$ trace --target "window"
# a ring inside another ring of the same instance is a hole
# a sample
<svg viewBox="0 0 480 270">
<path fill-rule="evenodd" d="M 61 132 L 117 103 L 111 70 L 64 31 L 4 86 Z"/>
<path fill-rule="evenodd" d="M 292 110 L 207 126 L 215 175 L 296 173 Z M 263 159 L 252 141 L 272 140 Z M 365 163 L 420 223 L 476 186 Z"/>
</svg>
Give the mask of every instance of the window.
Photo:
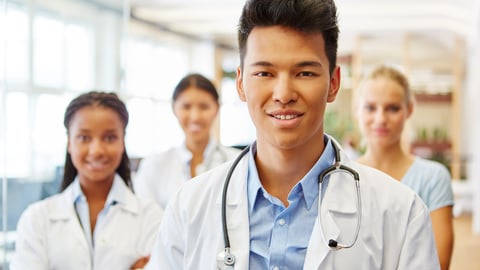
<svg viewBox="0 0 480 270">
<path fill-rule="evenodd" d="M 62 22 L 46 16 L 38 15 L 34 17 L 33 28 L 33 80 L 34 84 L 43 87 L 60 88 L 63 86 L 64 74 L 63 72 L 64 46 L 63 34 L 65 30 Z"/>
<path fill-rule="evenodd" d="M 70 90 L 79 91 L 84 91 L 93 88 L 93 84 L 95 71 L 94 63 L 93 36 L 92 30 L 82 25 L 71 24 L 67 24 L 66 29 L 66 88 Z"/>
<path fill-rule="evenodd" d="M 99 85 L 107 85 L 106 79 L 114 78 L 118 82 L 119 58 L 122 22 L 122 13 L 101 8 L 88 1 L 71 1 L 65 0 L 43 1 L 7 1 L 6 9 L 0 9 L 0 175 L 7 177 L 6 199 L 0 189 L 0 203 L 8 209 L 2 213 L 0 222 L 8 225 L 2 229 L 7 243 L 0 240 L 0 267 L 8 265 L 3 259 L 10 259 L 14 246 L 16 222 L 27 205 L 42 198 L 44 190 L 57 177 L 56 169 L 64 163 L 67 140 L 66 132 L 63 126 L 63 116 L 68 102 L 80 92 L 90 90 Z M 102 76 L 96 77 L 98 65 L 102 68 Z M 113 34 L 103 34 L 105 24 Z M 26 2 L 25 7 L 11 2 Z M 112 57 L 99 57 L 107 54 Z M 58 187 L 50 189 L 56 191 Z"/>
<path fill-rule="evenodd" d="M 67 141 L 66 131 L 63 125 L 63 118 L 66 107 L 68 103 L 74 96 L 70 94 L 65 95 L 40 94 L 37 100 L 33 122 L 32 155 L 34 159 L 32 163 L 33 176 L 38 175 L 45 179 L 53 179 L 55 171 L 55 165 L 63 164 L 65 156 Z"/>
<path fill-rule="evenodd" d="M 127 103 L 130 115 L 129 125 L 127 129 L 126 145 L 130 156 L 141 157 L 166 149 L 181 142 L 184 136 L 171 109 L 171 97 L 174 88 L 178 82 L 188 71 L 188 65 L 187 50 L 180 46 L 176 47 L 162 45 L 152 40 L 143 40 L 131 38 L 128 42 L 126 69 L 126 92 L 129 97 Z"/>
<path fill-rule="evenodd" d="M 25 93 L 17 92 L 13 92 L 6 95 L 6 113 L 5 117 L 6 121 L 5 130 L 6 149 L 1 149 L 0 151 L 6 153 L 5 170 L 7 177 L 12 177 L 19 178 L 29 176 L 30 146 L 29 131 L 28 126 L 30 121 L 28 115 L 29 109 L 28 98 Z"/>
<path fill-rule="evenodd" d="M 69 90 L 80 91 L 84 91 L 92 88 L 95 70 L 93 63 L 94 58 L 93 41 L 93 31 L 86 27 L 78 24 L 66 23 L 50 16 L 39 14 L 34 18 L 33 65 L 33 80 L 35 85 L 40 87 L 57 88 L 65 88 Z"/>
<path fill-rule="evenodd" d="M 28 70 L 28 25 L 27 15 L 17 7 L 13 7 L 10 5 L 5 14 L 1 11 L 0 16 L 0 81 L 6 80 L 10 83 L 20 83 L 25 84 L 28 80 L 29 73 Z"/>
</svg>

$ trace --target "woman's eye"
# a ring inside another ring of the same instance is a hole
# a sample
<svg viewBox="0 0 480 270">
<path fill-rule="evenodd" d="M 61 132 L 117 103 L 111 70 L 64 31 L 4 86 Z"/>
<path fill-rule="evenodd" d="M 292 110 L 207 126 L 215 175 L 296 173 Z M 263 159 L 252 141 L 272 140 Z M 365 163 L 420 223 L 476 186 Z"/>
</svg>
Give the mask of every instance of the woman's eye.
<svg viewBox="0 0 480 270">
<path fill-rule="evenodd" d="M 89 137 L 85 135 L 79 135 L 78 134 L 77 139 L 82 142 L 87 142 L 89 139 Z"/>
<path fill-rule="evenodd" d="M 105 137 L 105 139 L 107 142 L 111 142 L 116 140 L 118 137 L 115 135 L 109 135 Z"/>
<path fill-rule="evenodd" d="M 375 107 L 372 105 L 368 105 L 364 106 L 364 109 L 369 112 L 371 112 L 375 111 Z"/>
<path fill-rule="evenodd" d="M 210 104 L 200 104 L 199 106 L 200 110 L 204 110 L 202 111 L 208 110 L 212 107 L 211 106 Z"/>
<path fill-rule="evenodd" d="M 397 112 L 401 109 L 400 108 L 399 106 L 390 106 L 392 107 L 388 107 L 387 110 L 390 112 Z"/>
</svg>

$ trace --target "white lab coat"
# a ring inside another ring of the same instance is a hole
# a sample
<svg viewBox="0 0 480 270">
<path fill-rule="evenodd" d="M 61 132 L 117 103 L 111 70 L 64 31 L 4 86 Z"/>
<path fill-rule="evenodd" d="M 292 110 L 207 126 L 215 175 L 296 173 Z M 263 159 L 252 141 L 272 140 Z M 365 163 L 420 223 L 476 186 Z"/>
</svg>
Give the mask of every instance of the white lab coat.
<svg viewBox="0 0 480 270">
<path fill-rule="evenodd" d="M 51 270 L 55 269 L 62 270 L 112 270 L 128 270 L 136 260 L 143 256 L 150 254 L 160 222 L 162 215 L 162 210 L 153 201 L 145 202 L 136 197 L 127 187 L 123 181 L 118 177 L 125 193 L 123 202 L 111 206 L 103 222 L 96 224 L 96 238 L 93 262 L 90 256 L 90 249 L 76 213 L 73 203 L 73 185 L 71 185 L 63 192 L 30 205 L 22 214 L 17 227 L 17 233 L 16 250 L 10 266 L 11 270 Z"/>
<path fill-rule="evenodd" d="M 184 143 L 182 146 L 172 148 L 160 153 L 152 155 L 143 159 L 140 163 L 138 170 L 133 180 L 135 193 L 142 198 L 155 200 L 164 210 L 171 196 L 178 190 L 180 186 L 191 178 L 190 167 L 189 163 L 192 157 L 191 153 L 186 147 Z M 241 151 L 235 148 L 222 146 L 213 141 L 213 138 L 209 143 L 205 151 L 204 162 L 197 167 L 197 174 L 204 172 L 236 157 Z"/>
<path fill-rule="evenodd" d="M 351 241 L 356 225 L 355 188 L 351 177 L 346 178 L 344 174 L 333 174 L 330 179 L 320 213 L 322 220 L 323 232 L 317 217 L 309 242 L 304 265 L 305 270 L 320 269 L 363 269 L 367 270 L 380 269 L 423 269 L 439 269 L 439 265 L 428 210 L 420 198 L 411 190 L 381 172 L 348 160 L 342 152 L 342 161 L 359 173 L 362 205 L 362 217 L 360 231 L 357 242 L 352 248 L 335 251 L 329 248 L 323 235 L 344 244 Z M 230 164 L 225 164 L 185 184 L 173 198 L 167 207 L 147 269 L 164 270 L 195 269 L 217 269 L 217 256 L 224 248 L 224 244 L 221 215 L 221 205 L 223 184 Z M 235 170 L 228 189 L 227 206 L 227 223 L 231 246 L 231 251 L 236 257 L 235 269 L 249 269 L 249 226 L 246 176 L 249 158 L 244 157 Z"/>
</svg>

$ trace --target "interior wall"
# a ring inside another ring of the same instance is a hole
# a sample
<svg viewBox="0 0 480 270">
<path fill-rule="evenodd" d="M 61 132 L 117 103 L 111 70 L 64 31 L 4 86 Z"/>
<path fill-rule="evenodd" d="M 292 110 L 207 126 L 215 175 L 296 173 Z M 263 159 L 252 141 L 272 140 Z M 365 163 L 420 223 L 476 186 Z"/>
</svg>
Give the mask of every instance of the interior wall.
<svg viewBox="0 0 480 270">
<path fill-rule="evenodd" d="M 480 3 L 476 0 L 474 11 L 475 23 L 471 30 L 471 34 L 468 39 L 467 47 L 468 49 L 467 54 L 466 83 L 464 101 L 466 105 L 463 118 L 466 123 L 464 133 L 466 134 L 465 145 L 469 160 L 468 173 L 471 182 L 473 193 L 472 211 L 473 231 L 480 235 L 480 139 L 480 126 L 477 117 L 480 113 L 480 97 L 479 93 L 480 89 L 480 79 L 478 75 L 480 68 Z"/>
</svg>

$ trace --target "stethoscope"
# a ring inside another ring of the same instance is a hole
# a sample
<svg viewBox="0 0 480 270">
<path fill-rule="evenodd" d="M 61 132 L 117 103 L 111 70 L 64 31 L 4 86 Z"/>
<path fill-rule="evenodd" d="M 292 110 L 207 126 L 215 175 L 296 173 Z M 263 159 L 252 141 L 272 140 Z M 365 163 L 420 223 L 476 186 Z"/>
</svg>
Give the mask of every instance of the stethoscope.
<svg viewBox="0 0 480 270">
<path fill-rule="evenodd" d="M 346 248 L 351 248 L 356 243 L 360 228 L 362 213 L 360 189 L 359 178 L 359 174 L 353 169 L 345 165 L 341 164 L 340 156 L 340 147 L 331 139 L 335 154 L 335 160 L 333 164 L 321 172 L 318 177 L 319 185 L 319 196 L 321 193 L 324 180 L 334 173 L 346 173 L 352 176 L 354 180 L 356 192 L 356 201 L 357 219 L 355 232 L 352 241 L 346 244 L 342 244 L 333 239 L 329 239 L 327 244 L 330 249 L 335 250 Z M 222 224 L 224 243 L 224 250 L 218 254 L 217 259 L 218 269 L 233 269 L 235 262 L 235 256 L 230 251 L 231 248 L 227 225 L 226 209 L 227 193 L 232 174 L 240 161 L 250 150 L 250 146 L 247 146 L 238 156 L 234 161 L 227 174 L 225 180 L 222 195 Z M 322 232 L 324 241 L 326 241 L 325 233 L 323 229 L 322 219 L 320 217 L 320 228 Z M 319 202 L 318 210 L 320 216 L 320 212 L 322 200 L 319 197 Z"/>
</svg>

